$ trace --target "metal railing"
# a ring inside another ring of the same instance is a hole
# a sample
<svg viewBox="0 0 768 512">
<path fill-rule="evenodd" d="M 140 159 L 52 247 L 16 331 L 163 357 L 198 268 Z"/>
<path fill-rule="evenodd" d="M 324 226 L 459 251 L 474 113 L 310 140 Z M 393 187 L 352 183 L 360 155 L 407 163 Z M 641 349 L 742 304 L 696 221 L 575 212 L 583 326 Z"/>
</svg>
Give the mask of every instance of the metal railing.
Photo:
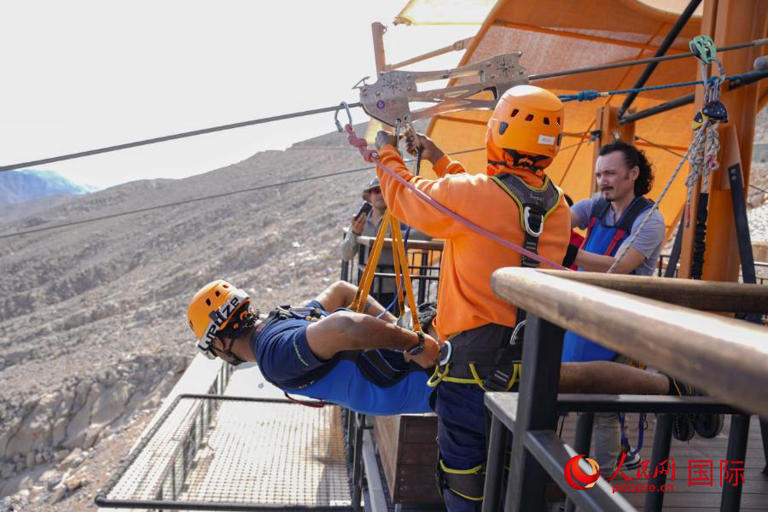
<svg viewBox="0 0 768 512">
<path fill-rule="evenodd" d="M 406 254 L 417 304 L 436 300 L 440 260 L 443 248 L 443 242 L 439 240 L 408 240 Z M 356 239 L 360 247 L 356 259 L 341 262 L 341 279 L 357 284 L 361 277 L 368 259 L 368 253 L 374 242 L 374 237 L 361 236 Z M 393 298 L 396 286 L 393 266 L 380 263 L 375 274 L 370 294 L 386 307 Z M 392 245 L 391 239 L 387 238 L 384 242 L 384 250 L 391 249 Z"/>
<path fill-rule="evenodd" d="M 560 440 L 556 433 L 558 414 L 563 411 L 656 412 L 659 416 L 653 449 L 652 464 L 664 460 L 669 454 L 673 412 L 733 413 L 728 444 L 727 460 L 744 460 L 751 412 L 768 418 L 768 329 L 750 323 L 689 309 L 693 307 L 713 311 L 736 311 L 762 314 L 768 312 L 768 289 L 761 286 L 628 276 L 505 268 L 493 273 L 492 284 L 495 293 L 527 311 L 521 378 L 518 394 L 486 393 L 486 401 L 492 416 L 483 510 L 539 510 L 545 507 L 545 485 L 552 479 L 567 496 L 569 502 L 586 510 L 634 510 L 622 495 L 612 493 L 609 484 L 601 478 L 595 486 L 581 491 L 567 484 L 564 475 L 566 464 L 575 453 L 584 454 L 589 446 L 589 424 L 577 426 L 577 451 Z M 563 335 L 565 328 L 702 389 L 713 397 L 557 395 Z M 723 486 L 721 510 L 739 510 L 741 486 Z M 647 493 L 644 510 L 661 510 L 663 491 Z M 511 436 L 512 447 L 508 478 L 503 476 L 505 446 Z M 660 490 L 666 476 L 662 474 L 653 482 Z"/>
<path fill-rule="evenodd" d="M 756 284 L 765 285 L 768 281 L 768 262 L 755 261 L 754 264 L 757 275 L 756 276 Z M 670 254 L 660 254 L 656 268 L 658 277 L 663 277 L 667 267 L 667 263 L 670 258 Z M 673 274 L 674 278 L 678 276 L 677 267 Z"/>
</svg>

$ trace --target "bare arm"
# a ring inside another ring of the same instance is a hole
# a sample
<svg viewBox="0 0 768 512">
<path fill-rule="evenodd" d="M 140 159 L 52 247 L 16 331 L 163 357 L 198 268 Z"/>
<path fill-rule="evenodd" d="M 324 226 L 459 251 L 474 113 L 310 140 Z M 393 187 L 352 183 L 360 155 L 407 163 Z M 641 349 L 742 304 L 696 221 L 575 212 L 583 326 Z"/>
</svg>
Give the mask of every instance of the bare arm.
<svg viewBox="0 0 768 512">
<path fill-rule="evenodd" d="M 399 350 L 409 350 L 419 344 L 419 336 L 414 332 L 400 327 L 393 323 L 367 315 L 346 311 L 340 311 L 308 326 L 306 333 L 309 346 L 312 351 L 319 359 L 326 360 L 331 358 L 338 352 L 348 350 L 361 350 L 383 348 Z M 429 335 L 424 335 L 424 349 L 422 353 L 414 357 L 404 354 L 406 360 L 412 359 L 418 364 L 426 368 L 434 365 L 438 361 L 440 348 L 438 342 Z"/>
<path fill-rule="evenodd" d="M 575 260 L 575 264 L 587 271 L 600 272 L 607 272 L 615 260 L 616 257 L 597 254 L 583 250 L 579 250 Z M 645 257 L 642 253 L 633 248 L 629 248 L 627 252 L 613 272 L 613 273 L 624 274 L 630 273 L 642 263 Z"/>
<path fill-rule="evenodd" d="M 326 311 L 334 311 L 340 308 L 348 307 L 354 299 L 358 287 L 344 281 L 337 281 L 321 292 L 314 300 L 320 303 Z M 364 308 L 362 312 L 367 315 L 378 316 L 386 309 L 374 299 L 369 296 L 366 301 Z M 392 323 L 395 323 L 397 319 L 390 313 L 388 312 L 382 316 L 382 320 Z"/>
</svg>

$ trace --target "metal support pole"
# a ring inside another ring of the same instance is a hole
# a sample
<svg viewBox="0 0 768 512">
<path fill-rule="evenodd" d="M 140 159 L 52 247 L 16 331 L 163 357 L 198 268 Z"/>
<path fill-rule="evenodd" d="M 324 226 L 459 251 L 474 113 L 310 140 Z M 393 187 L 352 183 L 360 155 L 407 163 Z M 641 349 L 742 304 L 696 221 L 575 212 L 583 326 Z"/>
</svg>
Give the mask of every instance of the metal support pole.
<svg viewBox="0 0 768 512">
<path fill-rule="evenodd" d="M 536 316 L 528 314 L 524 338 L 522 364 L 524 369 L 519 389 L 519 398 L 506 496 L 504 511 L 514 511 L 543 510 L 545 506 L 545 486 L 549 478 L 545 471 L 525 446 L 527 432 L 533 430 L 545 430 L 556 431 L 558 414 L 556 408 L 563 337 L 563 329 Z"/>
<path fill-rule="evenodd" d="M 578 454 L 589 455 L 589 450 L 591 442 L 594 420 L 594 413 L 590 412 L 585 412 L 578 415 L 577 423 L 574 442 L 574 449 Z M 570 499 L 566 498 L 565 508 L 566 512 L 575 512 L 575 505 Z"/>
<path fill-rule="evenodd" d="M 672 431 L 672 414 L 659 414 L 657 417 L 656 427 L 650 467 L 655 471 L 661 462 L 669 459 Z M 660 472 L 648 480 L 648 487 L 654 486 L 657 492 L 647 492 L 644 507 L 645 512 L 652 512 L 661 511 L 663 504 L 664 493 L 660 490 L 666 481 L 666 473 Z"/>
<path fill-rule="evenodd" d="M 484 491 L 483 512 L 494 512 L 501 509 L 501 503 L 504 472 L 504 465 L 506 458 L 507 447 L 510 439 L 509 432 L 500 420 L 493 414 L 488 439 L 488 454 L 486 464 L 486 473 Z"/>
<path fill-rule="evenodd" d="M 749 429 L 750 416 L 746 415 L 732 415 L 726 457 L 727 461 L 744 461 L 744 467 Z M 722 488 L 722 492 L 721 511 L 737 512 L 740 508 L 740 503 L 742 491 L 742 479 L 738 472 L 735 476 L 736 480 L 736 486 L 723 481 Z"/>
<path fill-rule="evenodd" d="M 363 426 L 365 419 L 364 415 L 358 413 L 350 412 L 354 418 L 352 434 L 352 439 L 354 448 L 353 453 L 353 464 L 352 483 L 353 487 L 352 498 L 352 505 L 354 510 L 358 511 L 362 510 L 361 505 L 362 478 L 363 434 Z"/>
</svg>

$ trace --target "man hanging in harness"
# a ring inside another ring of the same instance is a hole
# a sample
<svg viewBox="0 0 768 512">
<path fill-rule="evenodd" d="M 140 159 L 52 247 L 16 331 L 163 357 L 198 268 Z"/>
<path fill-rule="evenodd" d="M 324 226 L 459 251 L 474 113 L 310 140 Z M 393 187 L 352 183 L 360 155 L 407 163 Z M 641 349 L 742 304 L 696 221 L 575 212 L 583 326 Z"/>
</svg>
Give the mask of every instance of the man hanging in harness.
<svg viewBox="0 0 768 512">
<path fill-rule="evenodd" d="M 480 510 L 482 502 L 483 468 L 486 456 L 486 422 L 483 400 L 483 390 L 512 389 L 519 371 L 520 344 L 509 343 L 518 320 L 516 308 L 493 293 L 490 282 L 492 272 L 498 268 L 512 266 L 535 266 L 536 262 L 483 236 L 433 209 L 379 167 L 377 171 L 387 205 L 398 219 L 434 237 L 445 239 L 441 267 L 436 328 L 441 337 L 450 338 L 453 348 L 452 361 L 435 393 L 435 410 L 438 415 L 438 439 L 445 503 L 450 511 Z M 467 175 L 459 163 L 451 161 L 425 136 L 412 137 L 411 147 L 421 145 L 423 157 L 430 160 L 439 179 L 429 180 L 412 176 L 396 149 L 394 137 L 386 132 L 378 132 L 376 143 L 382 163 L 420 190 L 451 210 L 498 236 L 558 262 L 564 258 L 570 235 L 570 213 L 560 191 L 543 172 L 558 152 L 563 123 L 563 105 L 553 93 L 534 86 L 516 86 L 507 91 L 500 99 L 489 122 L 486 138 L 487 162 L 486 174 Z"/>
<path fill-rule="evenodd" d="M 252 308 L 250 296 L 222 279 L 208 284 L 196 293 L 188 307 L 188 321 L 198 340 L 197 346 L 209 358 L 219 357 L 233 364 L 255 361 L 266 379 L 284 391 L 335 403 L 366 414 L 381 415 L 429 412 L 427 374 L 423 369 L 435 366 L 440 348 L 433 336 L 399 327 L 394 317 L 369 296 L 365 306 L 365 315 L 345 310 L 355 297 L 356 287 L 341 281 L 333 284 L 302 308 L 278 307 L 263 321 Z M 423 319 L 431 323 L 428 312 Z"/>
</svg>

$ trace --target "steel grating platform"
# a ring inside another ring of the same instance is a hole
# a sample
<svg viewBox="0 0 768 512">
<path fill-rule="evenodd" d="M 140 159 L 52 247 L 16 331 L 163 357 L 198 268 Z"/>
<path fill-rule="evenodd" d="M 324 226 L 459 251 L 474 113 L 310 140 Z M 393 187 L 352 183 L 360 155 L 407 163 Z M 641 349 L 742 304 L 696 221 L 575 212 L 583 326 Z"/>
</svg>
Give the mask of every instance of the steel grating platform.
<svg viewBox="0 0 768 512">
<path fill-rule="evenodd" d="M 95 499 L 100 507 L 190 510 L 351 510 L 351 495 L 345 457 L 342 424 L 338 407 L 308 408 L 285 400 L 214 395 L 180 395 L 155 425 L 115 476 Z"/>
</svg>

